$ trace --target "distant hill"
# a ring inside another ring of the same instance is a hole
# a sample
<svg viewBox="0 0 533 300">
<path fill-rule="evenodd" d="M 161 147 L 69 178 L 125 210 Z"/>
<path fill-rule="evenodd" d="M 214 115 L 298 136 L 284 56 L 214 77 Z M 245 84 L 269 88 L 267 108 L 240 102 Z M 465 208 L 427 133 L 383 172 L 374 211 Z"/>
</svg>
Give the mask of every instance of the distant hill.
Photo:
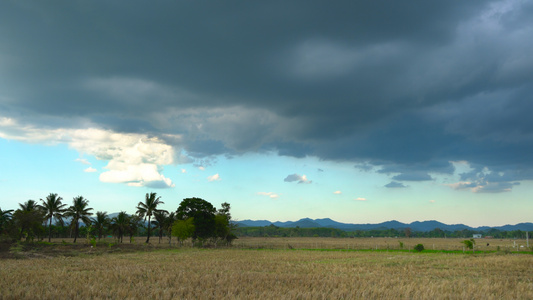
<svg viewBox="0 0 533 300">
<path fill-rule="evenodd" d="M 322 227 L 339 229 L 347 231 L 364 230 L 376 230 L 391 229 L 402 230 L 406 228 L 410 228 L 414 231 L 424 232 L 428 232 L 438 228 L 445 231 L 456 231 L 465 229 L 470 230 L 485 231 L 491 229 L 496 229 L 502 231 L 512 231 L 517 230 L 533 232 L 533 223 L 521 223 L 514 225 L 508 225 L 491 227 L 487 226 L 476 227 L 472 227 L 462 224 L 445 224 L 434 220 L 426 221 L 417 221 L 407 224 L 395 220 L 374 224 L 363 224 L 341 223 L 328 218 L 316 219 L 304 218 L 297 221 L 293 221 L 279 222 L 281 221 L 272 222 L 268 220 L 249 220 L 235 221 L 235 223 L 242 227 L 262 227 L 272 225 L 279 227 L 290 228 L 300 227 L 301 228 L 318 228 Z M 108 214 L 109 218 L 117 217 L 118 213 Z"/>
<path fill-rule="evenodd" d="M 402 230 L 409 227 L 412 231 L 428 232 L 438 228 L 444 231 L 456 231 L 465 229 L 470 230 L 475 230 L 484 231 L 492 228 L 504 231 L 512 231 L 516 230 L 527 231 L 533 231 L 533 223 L 521 223 L 514 225 L 507 225 L 495 227 L 484 226 L 475 228 L 462 224 L 445 224 L 434 220 L 426 221 L 418 221 L 407 224 L 395 220 L 374 224 L 359 224 L 343 223 L 335 221 L 329 218 L 317 219 L 304 218 L 297 221 L 280 222 L 280 221 L 273 222 L 266 220 L 250 220 L 236 221 L 235 223 L 243 227 L 262 227 L 272 225 L 279 227 L 292 228 L 296 227 L 305 228 L 320 228 L 320 227 L 341 229 L 347 231 L 364 230 L 389 229 Z"/>
<path fill-rule="evenodd" d="M 247 227 L 259 227 L 268 226 L 272 224 L 272 222 L 271 221 L 263 220 L 245 220 L 241 221 L 234 222 L 236 223 L 240 226 Z"/>
</svg>

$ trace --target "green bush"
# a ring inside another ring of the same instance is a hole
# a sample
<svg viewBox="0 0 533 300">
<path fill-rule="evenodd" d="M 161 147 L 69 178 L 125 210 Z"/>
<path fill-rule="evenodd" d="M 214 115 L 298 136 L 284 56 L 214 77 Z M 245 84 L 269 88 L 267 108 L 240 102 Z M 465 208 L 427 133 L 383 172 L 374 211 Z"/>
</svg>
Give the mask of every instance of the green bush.
<svg viewBox="0 0 533 300">
<path fill-rule="evenodd" d="M 423 244 L 417 244 L 414 248 L 415 251 L 417 252 L 421 252 L 425 249 L 424 248 Z"/>
<path fill-rule="evenodd" d="M 460 243 L 463 243 L 467 249 L 473 249 L 473 248 L 475 244 L 475 240 L 473 239 L 469 239 L 471 240 L 465 240 Z"/>
</svg>

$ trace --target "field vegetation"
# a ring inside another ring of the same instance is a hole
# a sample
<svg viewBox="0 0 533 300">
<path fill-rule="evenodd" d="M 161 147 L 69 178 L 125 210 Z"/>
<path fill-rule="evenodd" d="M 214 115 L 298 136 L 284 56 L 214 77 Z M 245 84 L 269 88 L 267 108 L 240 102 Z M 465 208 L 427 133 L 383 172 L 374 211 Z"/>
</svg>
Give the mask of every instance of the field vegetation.
<svg viewBox="0 0 533 300">
<path fill-rule="evenodd" d="M 346 249 L 347 245 L 370 242 L 365 239 L 324 239 L 312 248 L 313 238 L 293 238 L 289 239 L 271 239 L 272 244 L 266 244 L 269 240 L 244 239 L 231 247 L 209 248 L 196 248 L 174 244 L 146 244 L 142 241 L 131 244 L 107 244 L 103 241 L 96 245 L 52 242 L 52 244 L 41 243 L 41 249 L 10 249 L 26 259 L 2 259 L 0 273 L 1 299 L 97 298 L 130 299 L 136 298 L 183 299 L 253 298 L 270 299 L 356 299 L 379 298 L 442 299 L 533 299 L 533 256 L 530 252 L 512 253 L 503 252 L 451 253 L 425 250 L 420 253 L 392 249 L 370 250 Z M 405 242 L 404 246 L 421 242 L 431 249 L 432 238 Z M 439 247 L 460 242 L 455 240 L 434 240 Z M 390 244 L 388 239 L 373 239 L 382 246 Z"/>
</svg>

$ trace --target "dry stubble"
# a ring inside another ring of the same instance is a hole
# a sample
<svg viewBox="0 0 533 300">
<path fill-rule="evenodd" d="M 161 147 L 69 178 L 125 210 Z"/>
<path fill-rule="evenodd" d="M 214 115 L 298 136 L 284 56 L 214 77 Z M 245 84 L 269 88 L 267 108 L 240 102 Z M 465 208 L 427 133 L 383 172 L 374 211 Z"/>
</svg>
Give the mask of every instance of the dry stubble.
<svg viewBox="0 0 533 300">
<path fill-rule="evenodd" d="M 533 257 L 529 255 L 483 255 L 479 256 L 435 253 L 422 254 L 393 252 L 317 251 L 294 250 L 183 249 L 135 253 L 72 257 L 58 257 L 45 259 L 3 260 L 0 272 L 1 296 L 6 299 L 61 299 L 148 298 L 169 299 L 173 298 L 190 299 L 240 298 L 303 299 L 410 298 L 415 299 L 442 298 L 497 299 L 533 299 Z"/>
</svg>

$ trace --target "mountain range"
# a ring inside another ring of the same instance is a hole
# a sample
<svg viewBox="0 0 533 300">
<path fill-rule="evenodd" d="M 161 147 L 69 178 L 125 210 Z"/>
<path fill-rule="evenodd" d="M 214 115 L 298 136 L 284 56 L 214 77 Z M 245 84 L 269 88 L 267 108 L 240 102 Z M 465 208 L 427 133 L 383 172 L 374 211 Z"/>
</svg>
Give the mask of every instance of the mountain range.
<svg viewBox="0 0 533 300">
<path fill-rule="evenodd" d="M 308 228 L 321 228 L 319 227 L 334 228 L 349 231 L 361 230 L 390 229 L 402 230 L 408 228 L 414 231 L 426 232 L 431 231 L 437 228 L 446 231 L 454 231 L 466 229 L 468 230 L 483 231 L 494 229 L 505 231 L 521 230 L 522 231 L 533 231 L 533 223 L 521 223 L 514 225 L 509 225 L 490 227 L 491 226 L 472 227 L 462 224 L 453 224 L 449 225 L 434 220 L 428 221 L 418 221 L 410 223 L 403 223 L 395 220 L 374 224 L 359 224 L 343 223 L 335 221 L 329 218 L 317 219 L 304 218 L 297 221 L 280 222 L 280 221 L 273 222 L 266 220 L 249 220 L 235 221 L 236 224 L 243 227 L 261 227 L 273 225 L 279 227 L 284 227 L 289 228 L 293 227 Z"/>
</svg>

